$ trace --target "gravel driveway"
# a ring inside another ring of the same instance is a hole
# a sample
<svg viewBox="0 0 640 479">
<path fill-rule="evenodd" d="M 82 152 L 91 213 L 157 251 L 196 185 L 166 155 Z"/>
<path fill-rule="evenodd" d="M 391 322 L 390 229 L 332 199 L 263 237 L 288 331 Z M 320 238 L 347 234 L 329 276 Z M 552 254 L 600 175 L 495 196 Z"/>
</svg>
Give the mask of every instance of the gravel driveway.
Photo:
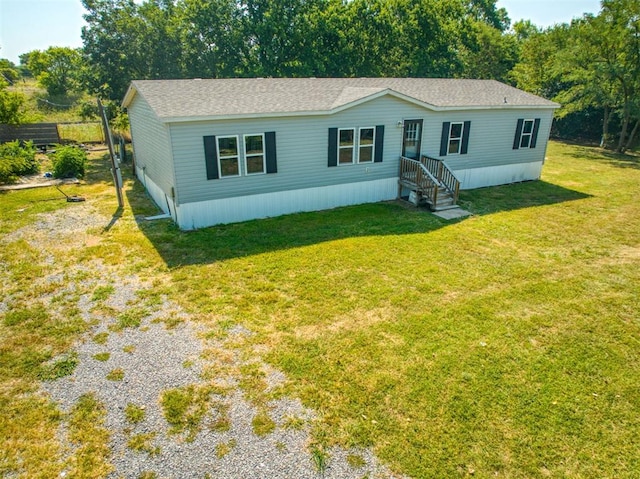
<svg viewBox="0 0 640 479">
<path fill-rule="evenodd" d="M 294 398 L 283 398 L 267 403 L 266 408 L 276 427 L 270 433 L 257 435 L 251 423 L 258 411 L 246 397 L 233 374 L 205 375 L 205 371 L 216 370 L 216 361 L 220 361 L 220 370 L 235 370 L 248 362 L 263 370 L 269 387 L 275 387 L 286 379 L 282 373 L 263 363 L 259 357 L 241 359 L 233 344 L 239 336 L 253 334 L 242 327 L 236 327 L 227 338 L 206 340 L 198 323 L 177 305 L 164 298 L 154 304 L 143 299 L 151 284 L 123 268 L 94 260 L 74 266 L 63 277 L 83 277 L 82 293 L 76 304 L 85 320 L 95 326 L 75 348 L 79 362 L 72 375 L 57 380 L 42 383 L 42 388 L 63 411 L 69 411 L 83 394 L 93 393 L 106 409 L 105 424 L 111 435 L 111 463 L 114 469 L 109 477 L 118 478 L 156 477 L 161 478 L 354 478 L 395 477 L 367 450 L 347 450 L 336 448 L 330 449 L 326 464 L 320 467 L 309 449 L 311 423 L 315 415 Z M 11 234 L 2 241 L 23 239 L 43 250 L 44 262 L 55 262 L 55 248 L 74 238 L 78 244 L 85 245 L 112 219 L 100 214 L 88 201 L 39 218 L 36 223 Z M 160 397 L 168 390 L 204 386 L 213 382 L 225 392 L 212 394 L 200 426 L 190 434 L 184 431 L 176 433 L 165 417 Z M 62 280 L 60 272 L 41 279 L 59 285 L 57 293 L 78 291 L 77 287 Z M 138 325 L 122 327 L 122 317 L 134 310 L 141 311 Z M 126 413 L 129 406 L 143 411 L 143 419 L 133 423 Z M 129 443 L 133 437 L 146 438 L 144 448 L 132 448 Z M 60 431 L 61 442 L 67 443 L 64 424 Z M 226 427 L 216 427 L 223 415 Z"/>
</svg>

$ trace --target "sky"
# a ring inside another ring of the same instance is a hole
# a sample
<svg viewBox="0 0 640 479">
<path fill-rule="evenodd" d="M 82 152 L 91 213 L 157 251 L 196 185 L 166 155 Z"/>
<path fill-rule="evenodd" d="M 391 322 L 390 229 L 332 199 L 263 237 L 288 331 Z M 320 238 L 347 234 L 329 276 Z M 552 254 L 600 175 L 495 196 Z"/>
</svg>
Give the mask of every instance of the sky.
<svg viewBox="0 0 640 479">
<path fill-rule="evenodd" d="M 84 24 L 82 16 L 84 12 L 80 0 L 0 0 L 0 58 L 7 58 L 18 65 L 19 55 L 36 49 L 45 50 L 50 46 L 81 47 L 81 29 Z M 556 24 L 568 22 L 586 12 L 597 13 L 600 8 L 600 0 L 497 0 L 497 6 L 506 8 L 512 22 L 522 19 L 528 19 L 538 26 L 544 27 Z"/>
</svg>

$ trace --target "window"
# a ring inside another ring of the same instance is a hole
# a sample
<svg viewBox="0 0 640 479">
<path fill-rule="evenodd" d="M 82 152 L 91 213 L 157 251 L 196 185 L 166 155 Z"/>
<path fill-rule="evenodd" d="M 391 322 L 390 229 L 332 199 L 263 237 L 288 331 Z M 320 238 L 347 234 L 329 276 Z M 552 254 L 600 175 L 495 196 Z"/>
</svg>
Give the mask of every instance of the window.
<svg viewBox="0 0 640 479">
<path fill-rule="evenodd" d="M 522 134 L 520 142 L 520 148 L 529 148 L 531 144 L 532 135 L 533 135 L 534 124 L 534 120 L 525 120 L 523 123 L 523 127 Z"/>
<path fill-rule="evenodd" d="M 328 167 L 358 163 L 379 163 L 383 161 L 384 139 L 384 124 L 373 127 L 345 128 L 340 128 L 333 127 L 328 129 Z"/>
<path fill-rule="evenodd" d="M 460 122 L 450 123 L 449 138 L 448 145 L 447 154 L 459 154 L 461 150 L 462 140 L 463 127 L 463 123 Z"/>
<path fill-rule="evenodd" d="M 371 127 L 367 127 L 365 128 L 360 128 L 359 131 L 358 162 L 360 163 L 369 162 L 373 162 L 374 158 L 375 130 L 375 128 Z"/>
<path fill-rule="evenodd" d="M 518 119 L 516 127 L 515 138 L 514 137 L 513 149 L 520 149 L 535 148 L 536 146 L 538 133 L 540 125 L 540 118 L 536 119 Z"/>
<path fill-rule="evenodd" d="M 219 162 L 220 177 L 238 176 L 240 175 L 239 164 L 238 141 L 238 136 L 219 136 L 217 139 L 217 150 Z"/>
<path fill-rule="evenodd" d="M 266 169 L 265 153 L 265 149 L 264 147 L 265 143 L 263 134 L 253 134 L 251 135 L 244 135 L 245 170 L 247 175 L 258 174 L 264 174 Z"/>
<path fill-rule="evenodd" d="M 471 121 L 465 121 L 463 122 L 442 122 L 442 131 L 440 147 L 440 156 L 445 156 L 453 154 L 457 154 L 464 155 L 468 153 Z"/>
<path fill-rule="evenodd" d="M 225 177 L 237 177 L 242 175 L 269 174 L 277 173 L 277 161 L 276 132 L 272 131 L 263 133 L 243 135 L 243 145 L 244 167 L 240 166 L 239 135 L 216 136 L 212 135 L 203 137 L 206 174 L 207 180 L 215 180 Z"/>
<path fill-rule="evenodd" d="M 338 146 L 338 164 L 350 164 L 354 162 L 355 140 L 355 129 L 351 128 L 352 129 L 339 129 L 338 134 L 339 141 Z"/>
</svg>

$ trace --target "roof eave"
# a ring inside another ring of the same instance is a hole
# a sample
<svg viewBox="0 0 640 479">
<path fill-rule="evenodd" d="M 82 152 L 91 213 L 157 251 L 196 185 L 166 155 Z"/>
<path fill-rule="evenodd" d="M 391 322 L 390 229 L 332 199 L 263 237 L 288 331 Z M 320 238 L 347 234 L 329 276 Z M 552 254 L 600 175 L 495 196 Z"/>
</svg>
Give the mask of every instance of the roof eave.
<svg viewBox="0 0 640 479">
<path fill-rule="evenodd" d="M 360 100 L 331 110 L 286 112 L 246 113 L 238 114 L 174 117 L 159 117 L 159 121 L 163 123 L 179 123 L 230 120 L 242 120 L 272 118 L 282 118 L 312 116 L 326 116 L 334 114 L 354 106 L 354 103 L 360 104 L 365 102 Z M 488 110 L 512 110 L 523 109 L 554 110 L 560 108 L 559 104 L 547 105 L 507 105 L 485 106 L 437 106 L 425 104 L 414 99 L 412 102 L 436 112 L 455 111 Z"/>
<path fill-rule="evenodd" d="M 127 108 L 131 103 L 137 92 L 137 90 L 134 85 L 135 84 L 131 83 L 128 88 L 126 93 L 121 103 L 121 107 L 123 108 Z"/>
</svg>

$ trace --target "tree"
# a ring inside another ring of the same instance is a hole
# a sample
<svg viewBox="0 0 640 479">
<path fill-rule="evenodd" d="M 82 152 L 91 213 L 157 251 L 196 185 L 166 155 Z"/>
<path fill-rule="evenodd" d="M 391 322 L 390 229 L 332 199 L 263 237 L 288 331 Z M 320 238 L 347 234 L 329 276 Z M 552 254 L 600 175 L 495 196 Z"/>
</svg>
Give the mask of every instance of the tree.
<svg viewBox="0 0 640 479">
<path fill-rule="evenodd" d="M 10 125 L 18 125 L 24 121 L 25 117 L 25 97 L 21 93 L 9 91 L 8 88 L 9 84 L 2 78 L 0 78 L 0 123 Z"/>
<path fill-rule="evenodd" d="M 177 19 L 182 47 L 182 55 L 180 59 L 184 75 L 188 77 L 211 78 L 219 78 L 239 76 L 243 73 L 242 65 L 246 54 L 241 31 L 241 15 L 234 0 L 184 0 L 178 7 Z"/>
<path fill-rule="evenodd" d="M 63 47 L 51 47 L 44 51 L 34 50 L 28 54 L 28 62 L 27 66 L 29 70 L 36 78 L 39 84 L 45 88 L 50 96 L 65 95 L 70 91 L 77 90 L 80 86 L 80 78 L 83 65 L 82 56 L 80 50 Z"/>
<path fill-rule="evenodd" d="M 9 60 L 2 58 L 0 61 L 0 78 L 2 78 L 6 81 L 12 84 L 16 82 L 20 76 L 18 70 L 15 64 Z"/>
<path fill-rule="evenodd" d="M 574 111 L 590 107 L 600 108 L 603 112 L 603 127 L 601 145 L 605 146 L 609 139 L 609 126 L 612 113 L 616 113 L 621 118 L 621 123 L 616 150 L 623 153 L 632 142 L 637 130 L 637 124 L 640 119 L 640 3 L 632 0 L 605 0 L 602 4 L 602 10 L 597 16 L 587 15 L 572 24 L 573 41 L 558 56 L 558 68 L 562 71 L 564 79 L 571 84 L 557 98 L 566 103 L 566 111 Z M 635 121 L 636 125 L 629 135 L 630 125 Z"/>
<path fill-rule="evenodd" d="M 25 118 L 25 98 L 21 93 L 17 92 L 8 91 L 8 83 L 2 78 L 0 78 L 0 124 L 6 124 L 17 125 L 22 123 Z"/>
</svg>

